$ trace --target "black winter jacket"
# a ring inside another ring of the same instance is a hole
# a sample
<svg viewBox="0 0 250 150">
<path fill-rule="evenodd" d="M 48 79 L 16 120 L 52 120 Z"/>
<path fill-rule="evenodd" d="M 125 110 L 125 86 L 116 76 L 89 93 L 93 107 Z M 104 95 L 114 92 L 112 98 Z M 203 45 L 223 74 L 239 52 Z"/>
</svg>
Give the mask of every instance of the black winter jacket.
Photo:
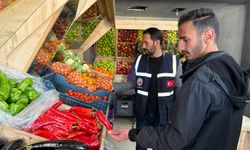
<svg viewBox="0 0 250 150">
<path fill-rule="evenodd" d="M 159 150 L 235 150 L 237 146 L 239 136 L 242 122 L 242 115 L 247 93 L 248 79 L 246 73 L 242 71 L 240 67 L 231 56 L 222 51 L 219 51 L 208 54 L 200 60 L 193 62 L 184 64 L 183 77 L 183 84 L 177 94 L 176 101 L 173 109 L 172 122 L 163 127 L 147 127 L 143 128 L 138 132 L 134 132 L 132 128 L 129 133 L 129 137 L 135 137 L 136 142 L 143 147 L 153 148 Z"/>
</svg>

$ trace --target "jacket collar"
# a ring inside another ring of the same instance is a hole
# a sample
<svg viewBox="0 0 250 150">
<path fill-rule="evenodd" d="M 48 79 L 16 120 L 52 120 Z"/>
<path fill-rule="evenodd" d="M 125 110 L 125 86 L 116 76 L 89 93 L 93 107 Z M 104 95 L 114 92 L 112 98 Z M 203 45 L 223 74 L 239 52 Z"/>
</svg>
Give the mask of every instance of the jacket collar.
<svg viewBox="0 0 250 150">
<path fill-rule="evenodd" d="M 183 82 L 190 76 L 199 68 L 207 62 L 219 57 L 223 55 L 226 55 L 227 53 L 223 51 L 215 51 L 217 52 L 212 52 L 207 54 L 201 58 L 193 61 L 185 61 L 182 66 L 183 74 L 181 77 L 182 78 L 182 82 Z"/>
</svg>

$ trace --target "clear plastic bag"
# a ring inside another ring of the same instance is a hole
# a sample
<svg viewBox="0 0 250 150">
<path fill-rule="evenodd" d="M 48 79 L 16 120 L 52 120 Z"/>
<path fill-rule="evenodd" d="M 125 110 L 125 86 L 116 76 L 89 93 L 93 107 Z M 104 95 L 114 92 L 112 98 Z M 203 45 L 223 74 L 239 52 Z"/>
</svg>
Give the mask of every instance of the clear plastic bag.
<svg viewBox="0 0 250 150">
<path fill-rule="evenodd" d="M 42 94 L 36 99 L 36 100 L 31 103 L 24 109 L 19 113 L 17 115 L 13 116 L 5 112 L 0 110 L 0 123 L 3 124 L 19 129 L 28 129 L 32 124 L 38 117 L 40 114 L 44 112 L 52 106 L 59 98 L 58 95 L 60 94 L 54 89 L 50 89 L 50 90 L 45 87 L 43 82 L 44 82 L 41 78 L 32 76 L 26 73 L 23 73 L 19 71 L 12 69 L 6 68 L 2 66 L 0 66 L 0 70 L 7 75 L 9 79 L 14 79 L 18 81 L 19 82 L 25 78 L 28 77 L 32 78 L 34 81 L 33 87 L 39 92 Z"/>
</svg>

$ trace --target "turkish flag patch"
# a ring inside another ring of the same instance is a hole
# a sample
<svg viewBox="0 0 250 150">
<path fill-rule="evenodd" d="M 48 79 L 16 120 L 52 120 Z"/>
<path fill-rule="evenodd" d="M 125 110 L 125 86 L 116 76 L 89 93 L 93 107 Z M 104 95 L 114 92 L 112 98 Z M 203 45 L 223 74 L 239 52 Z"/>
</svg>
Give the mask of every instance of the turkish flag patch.
<svg viewBox="0 0 250 150">
<path fill-rule="evenodd" d="M 175 81 L 173 80 L 167 80 L 166 83 L 166 87 L 169 88 L 173 88 L 175 84 Z"/>
</svg>

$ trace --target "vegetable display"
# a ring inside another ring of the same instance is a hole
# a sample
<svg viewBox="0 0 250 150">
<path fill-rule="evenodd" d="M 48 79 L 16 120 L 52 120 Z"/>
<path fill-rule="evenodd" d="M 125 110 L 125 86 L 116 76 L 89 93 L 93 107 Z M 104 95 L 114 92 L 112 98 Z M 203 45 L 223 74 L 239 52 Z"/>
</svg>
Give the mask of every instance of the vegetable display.
<svg viewBox="0 0 250 150">
<path fill-rule="evenodd" d="M 102 97 L 98 96 L 91 95 L 87 93 L 78 92 L 71 90 L 69 90 L 65 93 L 68 95 L 81 100 L 87 102 L 92 102 L 96 100 L 100 100 L 107 101 L 107 96 Z"/>
<path fill-rule="evenodd" d="M 6 112 L 12 114 L 10 115 L 15 115 L 21 111 L 30 103 L 37 99 L 40 95 L 40 93 L 38 92 L 32 87 L 33 83 L 33 79 L 32 79 L 28 77 L 24 79 L 20 82 L 18 83 L 16 80 L 12 79 L 8 79 L 8 78 L 4 73 L 0 71 L 0 110 L 6 111 Z"/>
<path fill-rule="evenodd" d="M 98 149 L 100 146 L 100 140 L 97 138 L 100 134 L 101 129 L 100 122 L 108 129 L 112 129 L 112 125 L 111 125 L 102 111 L 96 111 L 89 108 L 74 106 L 67 109 L 60 110 L 55 108 L 55 106 L 58 107 L 56 103 L 55 105 L 51 107 L 48 111 L 43 114 L 41 114 L 39 118 L 34 122 L 32 126 L 27 132 L 52 140 L 72 140 L 81 142 L 87 145 L 89 149 Z"/>
<path fill-rule="evenodd" d="M 97 55 L 102 56 L 115 56 L 115 29 L 113 26 L 108 32 L 97 41 L 96 46 L 97 51 Z"/>
<path fill-rule="evenodd" d="M 66 76 L 70 74 L 73 70 L 71 66 L 68 65 L 60 62 L 54 62 L 50 67 L 51 70 L 60 74 L 64 76 Z"/>
</svg>

